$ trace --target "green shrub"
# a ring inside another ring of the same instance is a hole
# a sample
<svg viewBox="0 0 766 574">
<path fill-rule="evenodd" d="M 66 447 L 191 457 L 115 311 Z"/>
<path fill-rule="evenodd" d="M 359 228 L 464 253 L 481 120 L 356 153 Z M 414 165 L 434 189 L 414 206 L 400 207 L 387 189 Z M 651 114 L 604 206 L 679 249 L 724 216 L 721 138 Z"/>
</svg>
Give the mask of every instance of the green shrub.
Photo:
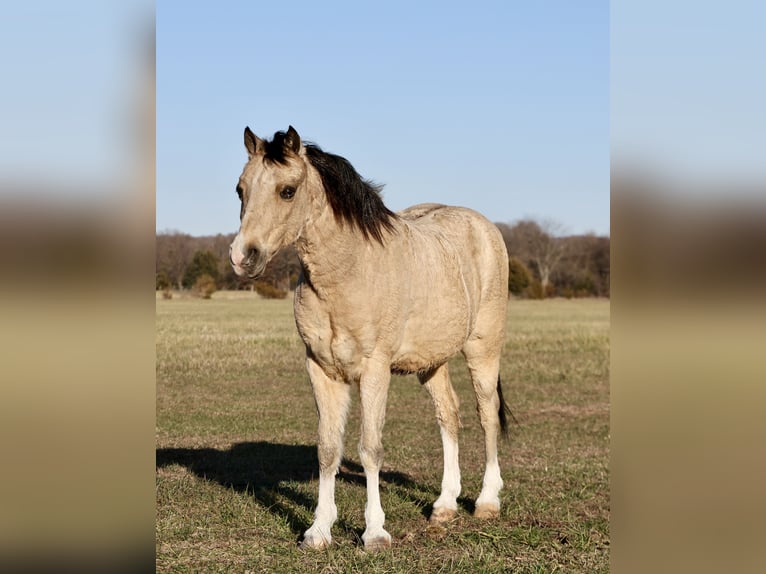
<svg viewBox="0 0 766 574">
<path fill-rule="evenodd" d="M 156 273 L 156 291 L 170 289 L 171 285 L 170 279 L 168 275 L 165 271 L 161 271 L 158 273 Z"/>
<path fill-rule="evenodd" d="M 531 281 L 531 275 L 529 271 L 522 261 L 515 257 L 509 257 L 509 269 L 508 286 L 509 292 L 519 297 L 529 285 Z"/>
<path fill-rule="evenodd" d="M 288 292 L 278 288 L 267 282 L 263 281 L 256 281 L 253 285 L 256 292 L 264 299 L 283 299 L 287 297 Z"/>
<path fill-rule="evenodd" d="M 193 287 L 195 293 L 204 299 L 210 299 L 212 295 L 217 289 L 215 280 L 210 274 L 201 274 L 196 280 Z"/>
<path fill-rule="evenodd" d="M 209 275 L 215 283 L 219 277 L 219 262 L 215 255 L 210 251 L 197 251 L 194 255 L 193 259 L 186 269 L 182 281 L 184 288 L 194 288 L 199 277 L 203 275 Z"/>
<path fill-rule="evenodd" d="M 528 287 L 524 290 L 524 294 L 527 298 L 532 299 L 545 299 L 545 292 L 542 286 L 541 281 L 535 279 L 530 282 Z"/>
</svg>

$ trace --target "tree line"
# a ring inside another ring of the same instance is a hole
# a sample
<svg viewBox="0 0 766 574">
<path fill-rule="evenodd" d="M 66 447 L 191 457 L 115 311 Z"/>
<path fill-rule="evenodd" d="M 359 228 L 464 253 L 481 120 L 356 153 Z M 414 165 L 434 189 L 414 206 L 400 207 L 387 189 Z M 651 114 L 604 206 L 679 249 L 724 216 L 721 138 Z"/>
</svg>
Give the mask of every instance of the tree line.
<svg viewBox="0 0 766 574">
<path fill-rule="evenodd" d="M 509 291 L 514 295 L 528 298 L 565 297 L 610 297 L 610 237 L 591 234 L 563 236 L 561 225 L 552 220 L 523 219 L 513 224 L 497 223 L 506 245 L 509 256 Z"/>
<path fill-rule="evenodd" d="M 514 296 L 528 298 L 609 296 L 610 268 L 610 237 L 591 234 L 563 236 L 561 226 L 550 220 L 525 219 L 512 223 L 497 223 L 509 253 L 509 292 Z M 220 234 L 213 236 L 196 237 L 177 231 L 165 231 L 156 234 L 156 289 L 168 292 L 172 290 L 195 290 L 208 297 L 215 289 L 254 290 L 265 297 L 282 298 L 295 288 L 300 275 L 301 267 L 294 247 L 287 247 L 280 251 L 269 264 L 261 277 L 255 280 L 237 277 L 229 263 L 228 249 L 236 234 Z"/>
</svg>

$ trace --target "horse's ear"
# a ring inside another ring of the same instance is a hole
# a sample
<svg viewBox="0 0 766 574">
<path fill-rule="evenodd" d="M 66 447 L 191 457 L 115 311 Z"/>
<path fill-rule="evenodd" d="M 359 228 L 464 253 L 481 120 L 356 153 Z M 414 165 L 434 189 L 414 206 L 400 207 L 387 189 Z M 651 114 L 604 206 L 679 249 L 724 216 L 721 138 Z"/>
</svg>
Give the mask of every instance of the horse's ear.
<svg viewBox="0 0 766 574">
<path fill-rule="evenodd" d="M 296 154 L 298 154 L 300 150 L 301 146 L 301 140 L 299 135 L 297 131 L 290 125 L 286 134 L 284 138 L 284 145 L 285 149 L 291 151 Z"/>
<path fill-rule="evenodd" d="M 247 150 L 249 158 L 251 158 L 255 155 L 264 151 L 264 142 L 253 133 L 248 126 L 244 131 L 244 140 L 245 146 Z"/>
</svg>

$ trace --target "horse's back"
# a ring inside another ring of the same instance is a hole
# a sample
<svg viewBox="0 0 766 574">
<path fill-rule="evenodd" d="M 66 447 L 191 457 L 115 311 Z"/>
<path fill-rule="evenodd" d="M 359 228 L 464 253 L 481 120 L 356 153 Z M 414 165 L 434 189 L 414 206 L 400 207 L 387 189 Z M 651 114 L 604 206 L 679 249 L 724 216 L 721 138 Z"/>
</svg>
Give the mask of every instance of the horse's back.
<svg viewBox="0 0 766 574">
<path fill-rule="evenodd" d="M 503 277 L 503 269 L 507 274 L 507 253 L 503 239 L 497 227 L 480 213 L 468 208 L 432 203 L 413 205 L 397 213 L 400 219 L 429 241 L 433 238 L 445 249 L 454 249 L 458 256 L 464 260 L 464 265 L 475 267 L 474 272 L 485 277 L 489 281 L 507 281 L 507 276 Z"/>
<path fill-rule="evenodd" d="M 454 209 L 449 206 L 436 203 L 424 203 L 411 206 L 397 213 L 400 218 L 409 221 L 415 221 L 435 211 L 439 211 L 445 209 Z"/>
<path fill-rule="evenodd" d="M 396 213 L 398 217 L 406 222 L 417 225 L 426 225 L 430 223 L 442 224 L 448 221 L 462 221 L 477 229 L 487 230 L 491 233 L 497 233 L 497 237 L 501 237 L 495 225 L 488 220 L 484 215 L 470 208 L 434 203 L 424 203 L 411 206 Z"/>
<path fill-rule="evenodd" d="M 416 250 L 421 251 L 425 257 L 418 257 L 423 267 L 429 265 L 425 259 L 430 258 L 432 263 L 442 260 L 442 270 L 449 266 L 457 272 L 442 285 L 430 285 L 431 292 L 457 291 L 463 294 L 472 315 L 491 313 L 504 316 L 507 301 L 508 257 L 504 241 L 498 227 L 481 214 L 469 208 L 430 203 L 412 206 L 397 214 L 409 229 Z"/>
</svg>

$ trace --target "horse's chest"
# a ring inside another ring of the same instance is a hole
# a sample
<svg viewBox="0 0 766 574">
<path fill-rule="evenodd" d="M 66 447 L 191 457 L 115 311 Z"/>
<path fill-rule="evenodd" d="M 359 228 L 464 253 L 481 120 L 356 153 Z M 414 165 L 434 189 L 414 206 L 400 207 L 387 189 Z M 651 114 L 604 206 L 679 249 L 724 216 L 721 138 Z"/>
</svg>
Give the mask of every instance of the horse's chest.
<svg viewBox="0 0 766 574">
<path fill-rule="evenodd" d="M 337 380 L 356 381 L 361 377 L 362 367 L 362 361 L 365 355 L 364 351 L 357 338 L 344 329 L 335 329 L 327 330 L 325 336 L 312 336 L 304 337 L 304 341 L 315 359 L 329 377 Z"/>
<path fill-rule="evenodd" d="M 352 325 L 346 325 L 336 316 L 332 316 L 320 305 L 311 305 L 311 301 L 296 307 L 296 322 L 299 333 L 314 359 L 328 376 L 337 380 L 354 381 L 360 379 L 363 359 L 369 355 L 374 345 L 364 345 L 364 333 L 360 333 L 360 329 Z"/>
</svg>

